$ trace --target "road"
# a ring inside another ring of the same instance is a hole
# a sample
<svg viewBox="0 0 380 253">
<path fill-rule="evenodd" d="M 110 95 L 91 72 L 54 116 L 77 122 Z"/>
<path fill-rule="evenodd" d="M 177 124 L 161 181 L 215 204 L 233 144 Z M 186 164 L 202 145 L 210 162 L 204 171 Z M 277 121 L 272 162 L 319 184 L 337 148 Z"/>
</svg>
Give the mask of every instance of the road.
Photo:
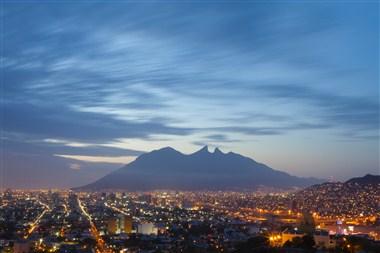
<svg viewBox="0 0 380 253">
<path fill-rule="evenodd" d="M 96 252 L 99 253 L 113 253 L 113 251 L 107 248 L 107 247 L 104 241 L 101 237 L 93 221 L 91 216 L 85 209 L 79 197 L 77 197 L 79 208 L 80 206 L 81 211 L 83 214 L 88 220 L 90 224 L 90 231 L 92 235 L 95 239 L 97 243 L 97 247 Z"/>
<path fill-rule="evenodd" d="M 40 201 L 37 202 L 46 208 L 43 211 L 32 224 L 32 225 L 27 232 L 27 233 L 24 237 L 24 239 L 27 239 L 33 232 L 38 226 L 38 225 L 42 218 L 47 212 L 51 210 L 49 206 L 47 204 L 43 203 Z"/>
<path fill-rule="evenodd" d="M 106 203 L 104 203 L 105 206 L 112 209 L 113 210 L 127 216 L 129 216 L 129 214 L 124 211 L 123 210 L 116 207 L 110 205 Z"/>
</svg>

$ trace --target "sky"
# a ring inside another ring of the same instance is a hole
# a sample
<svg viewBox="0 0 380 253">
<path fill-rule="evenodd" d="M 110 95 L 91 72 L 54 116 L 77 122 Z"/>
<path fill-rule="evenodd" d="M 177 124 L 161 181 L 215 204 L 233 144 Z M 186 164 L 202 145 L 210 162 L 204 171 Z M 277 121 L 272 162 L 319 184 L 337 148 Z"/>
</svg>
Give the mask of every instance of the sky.
<svg viewBox="0 0 380 253">
<path fill-rule="evenodd" d="M 70 187 L 88 183 L 131 161 L 141 154 L 161 147 L 170 146 L 184 153 L 191 153 L 205 145 L 243 154 L 276 169 L 300 176 L 340 180 L 369 173 L 379 175 L 379 3 L 375 1 L 282 1 L 204 1 L 161 1 L 123 2 L 63 1 L 59 3 L 51 1 L 29 3 L 24 1 L 1 1 L 1 137 L 1 187 Z"/>
</svg>

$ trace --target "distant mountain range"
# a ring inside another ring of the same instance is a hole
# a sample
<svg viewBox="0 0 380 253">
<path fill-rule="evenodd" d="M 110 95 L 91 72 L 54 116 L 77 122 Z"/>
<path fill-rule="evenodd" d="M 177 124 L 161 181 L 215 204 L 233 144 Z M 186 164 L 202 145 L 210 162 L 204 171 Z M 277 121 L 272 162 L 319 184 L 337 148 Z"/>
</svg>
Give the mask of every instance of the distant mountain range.
<svg viewBox="0 0 380 253">
<path fill-rule="evenodd" d="M 153 151 L 139 156 L 136 160 L 121 168 L 107 175 L 93 183 L 74 189 L 77 190 L 96 190 L 121 189 L 130 191 L 169 190 L 253 190 L 260 186 L 265 186 L 279 188 L 304 187 L 323 182 L 323 180 L 312 178 L 303 178 L 290 175 L 286 173 L 271 168 L 250 158 L 232 152 L 223 153 L 217 147 L 214 152 L 209 152 L 208 147 L 206 146 L 198 151 L 189 155 L 184 154 L 172 148 L 168 147 Z"/>
</svg>

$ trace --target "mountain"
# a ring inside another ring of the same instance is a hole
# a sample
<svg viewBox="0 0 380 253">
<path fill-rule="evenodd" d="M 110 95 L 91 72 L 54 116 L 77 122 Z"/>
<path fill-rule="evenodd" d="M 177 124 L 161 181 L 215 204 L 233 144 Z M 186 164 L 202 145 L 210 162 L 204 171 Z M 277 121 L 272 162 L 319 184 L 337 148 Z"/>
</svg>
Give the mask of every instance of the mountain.
<svg viewBox="0 0 380 253">
<path fill-rule="evenodd" d="M 373 184 L 380 185 L 380 175 L 374 175 L 368 174 L 362 177 L 353 178 L 345 182 L 347 184 L 355 184 L 364 185 Z"/>
<path fill-rule="evenodd" d="M 303 178 L 292 176 L 284 172 L 275 170 L 250 158 L 232 152 L 224 153 L 217 148 L 213 152 L 209 152 L 208 147 L 206 146 L 191 155 L 186 155 L 170 147 L 164 148 L 140 155 L 136 160 L 121 168 L 92 183 L 85 186 L 76 188 L 76 190 L 93 190 L 116 189 L 123 189 L 131 191 L 140 191 L 161 189 L 172 190 L 213 190 L 256 189 L 259 185 L 280 188 L 303 187 L 322 182 L 321 180 L 310 178 Z"/>
</svg>

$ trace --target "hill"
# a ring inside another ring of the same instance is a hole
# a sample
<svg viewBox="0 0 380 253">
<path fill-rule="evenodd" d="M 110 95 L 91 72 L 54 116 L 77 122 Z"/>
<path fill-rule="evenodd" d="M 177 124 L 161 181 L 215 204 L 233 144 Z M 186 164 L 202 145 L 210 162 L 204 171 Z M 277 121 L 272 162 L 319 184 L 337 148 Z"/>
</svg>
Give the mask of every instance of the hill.
<svg viewBox="0 0 380 253">
<path fill-rule="evenodd" d="M 374 185 L 372 184 L 379 185 L 380 183 L 380 175 L 374 175 L 368 174 L 362 177 L 359 177 L 353 178 L 345 182 L 345 184 L 352 184 L 369 185 L 367 184 Z"/>
<path fill-rule="evenodd" d="M 378 216 L 380 213 L 380 176 L 372 175 L 367 175 L 363 177 L 353 178 L 343 183 L 341 182 L 331 182 L 314 185 L 300 191 L 296 194 L 295 199 L 300 207 L 301 205 L 305 211 L 316 211 L 323 215 L 342 215 L 342 214 L 353 217 L 361 215 L 367 216 L 377 212 Z"/>
</svg>

